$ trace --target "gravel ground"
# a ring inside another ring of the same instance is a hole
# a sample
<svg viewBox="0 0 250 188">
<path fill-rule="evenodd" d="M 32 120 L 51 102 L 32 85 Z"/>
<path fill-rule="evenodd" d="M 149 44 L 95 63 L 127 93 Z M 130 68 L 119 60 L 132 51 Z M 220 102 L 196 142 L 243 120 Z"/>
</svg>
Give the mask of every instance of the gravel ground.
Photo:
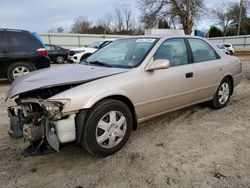
<svg viewBox="0 0 250 188">
<path fill-rule="evenodd" d="M 229 104 L 226 108 L 219 110 L 211 110 L 210 108 L 199 105 L 174 112 L 154 119 L 146 122 L 139 127 L 138 131 L 132 133 L 128 143 L 123 149 L 114 155 L 106 158 L 96 158 L 91 156 L 80 147 L 74 144 L 68 145 L 62 149 L 60 153 L 54 153 L 50 155 L 24 158 L 20 153 L 27 145 L 23 143 L 23 139 L 17 140 L 10 139 L 7 133 L 8 129 L 8 120 L 6 109 L 10 104 L 10 101 L 4 102 L 5 98 L 5 94 L 9 86 L 8 81 L 0 81 L 0 187 L 37 187 L 73 187 L 120 187 L 181 187 L 185 188 L 193 187 L 197 188 L 204 187 L 250 187 L 250 181 L 250 79 L 250 61 L 243 59 L 243 65 L 245 78 L 240 85 L 236 88 Z"/>
</svg>

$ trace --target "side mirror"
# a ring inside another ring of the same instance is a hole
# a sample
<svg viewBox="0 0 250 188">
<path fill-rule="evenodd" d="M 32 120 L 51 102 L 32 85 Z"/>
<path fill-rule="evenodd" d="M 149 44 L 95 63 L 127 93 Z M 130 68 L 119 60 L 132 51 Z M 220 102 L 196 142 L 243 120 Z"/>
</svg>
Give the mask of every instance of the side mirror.
<svg viewBox="0 0 250 188">
<path fill-rule="evenodd" d="M 153 60 L 153 62 L 149 64 L 149 65 L 146 69 L 146 71 L 152 71 L 162 69 L 166 69 L 170 67 L 170 63 L 169 60 L 165 59 L 156 59 L 158 60 Z"/>
</svg>

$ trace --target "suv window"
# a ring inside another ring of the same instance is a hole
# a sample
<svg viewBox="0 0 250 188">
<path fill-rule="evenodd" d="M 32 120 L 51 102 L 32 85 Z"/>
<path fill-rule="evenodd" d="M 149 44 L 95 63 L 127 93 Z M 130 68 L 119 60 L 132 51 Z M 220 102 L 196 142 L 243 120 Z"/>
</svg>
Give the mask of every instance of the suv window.
<svg viewBox="0 0 250 188">
<path fill-rule="evenodd" d="M 170 66 L 176 66 L 181 65 L 188 64 L 188 55 L 187 50 L 184 39 L 168 39 L 162 44 L 153 56 L 154 60 L 159 59 L 168 59 L 170 62 Z"/>
<path fill-rule="evenodd" d="M 42 48 L 42 46 L 33 36 L 26 33 L 20 32 L 6 32 L 6 35 L 14 52 L 23 52 L 23 51 L 27 52 L 31 52 L 35 51 L 39 48 Z"/>
<path fill-rule="evenodd" d="M 9 46 L 9 44 L 7 38 L 5 37 L 5 33 L 0 31 L 0 50 L 3 51 L 1 50 L 6 50 Z"/>
<path fill-rule="evenodd" d="M 194 60 L 195 64 L 197 62 L 201 62 L 213 60 L 217 59 L 216 54 L 212 47 L 204 41 L 200 39 L 188 39 L 193 55 Z"/>
</svg>

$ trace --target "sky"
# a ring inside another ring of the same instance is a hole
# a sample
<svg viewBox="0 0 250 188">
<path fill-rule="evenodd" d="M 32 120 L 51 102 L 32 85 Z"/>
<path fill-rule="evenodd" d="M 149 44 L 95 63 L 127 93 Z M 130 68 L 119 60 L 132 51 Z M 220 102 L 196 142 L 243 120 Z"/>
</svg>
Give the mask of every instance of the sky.
<svg viewBox="0 0 250 188">
<path fill-rule="evenodd" d="M 140 13 L 138 9 L 138 5 L 137 0 L 1 0 L 0 13 L 0 28 L 13 28 L 24 29 L 37 32 L 46 32 L 50 30 L 55 30 L 59 27 L 62 26 L 66 32 L 70 31 L 70 28 L 73 23 L 75 18 L 79 16 L 84 16 L 88 18 L 92 23 L 96 23 L 100 19 L 104 17 L 108 13 L 112 13 L 116 5 L 121 5 L 125 4 L 130 6 L 138 23 Z M 241 0 L 204 0 L 207 7 L 214 7 L 218 5 L 218 2 L 238 2 Z M 210 20 L 206 18 L 196 24 L 196 27 L 201 28 L 208 27 L 212 24 Z"/>
</svg>

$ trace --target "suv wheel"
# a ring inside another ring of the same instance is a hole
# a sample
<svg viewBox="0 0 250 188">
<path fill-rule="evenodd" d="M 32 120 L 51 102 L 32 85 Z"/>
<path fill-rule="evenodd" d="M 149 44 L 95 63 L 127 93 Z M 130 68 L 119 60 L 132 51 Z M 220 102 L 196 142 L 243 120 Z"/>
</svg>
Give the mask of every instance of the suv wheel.
<svg viewBox="0 0 250 188">
<path fill-rule="evenodd" d="M 12 82 L 13 81 L 18 77 L 24 75 L 25 75 L 34 70 L 33 66 L 27 63 L 15 63 L 11 65 L 10 66 L 7 71 L 7 76 L 8 80 Z"/>
<path fill-rule="evenodd" d="M 90 153 L 94 155 L 101 156 L 107 156 L 112 154 L 116 152 L 122 148 L 126 143 L 128 139 L 132 129 L 132 116 L 130 111 L 126 104 L 116 100 L 104 100 L 93 107 L 88 114 L 85 122 L 82 139 L 81 143 L 84 148 Z"/>
</svg>

